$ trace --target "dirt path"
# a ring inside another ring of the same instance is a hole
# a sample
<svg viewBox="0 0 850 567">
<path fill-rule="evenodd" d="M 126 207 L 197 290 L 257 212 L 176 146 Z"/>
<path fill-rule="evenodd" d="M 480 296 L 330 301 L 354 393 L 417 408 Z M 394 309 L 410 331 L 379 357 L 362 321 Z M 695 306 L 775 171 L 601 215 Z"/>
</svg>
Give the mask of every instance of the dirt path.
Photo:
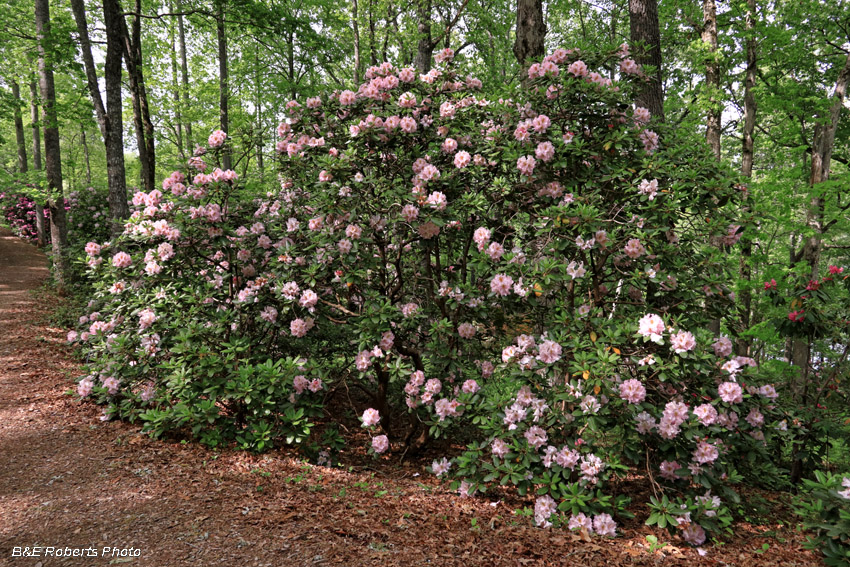
<svg viewBox="0 0 850 567">
<path fill-rule="evenodd" d="M 349 454 L 353 467 L 331 468 L 310 466 L 282 451 L 262 457 L 227 451 L 213 452 L 194 445 L 150 440 L 130 424 L 100 421 L 100 410 L 66 395 L 79 368 L 64 343 L 65 331 L 45 325 L 43 316 L 57 299 L 29 294 L 47 277 L 45 256 L 0 228 L 0 565 L 43 567 L 55 565 L 243 566 L 362 565 L 784 565 L 820 565 L 812 554 L 799 549 L 801 538 L 788 528 L 743 526 L 732 542 L 701 557 L 694 549 L 670 546 L 650 554 L 644 536 L 650 531 L 634 520 L 617 540 L 582 539 L 571 533 L 531 528 L 528 518 L 514 517 L 509 507 L 490 498 L 463 499 L 447 492 L 417 465 L 406 468 L 382 465 L 358 466 L 361 461 Z M 45 556 L 49 547 L 92 554 L 96 556 L 63 558 Z M 39 557 L 15 557 L 39 547 Z M 772 528 L 783 541 L 761 535 Z M 771 546 L 766 554 L 754 554 L 765 542 Z"/>
</svg>

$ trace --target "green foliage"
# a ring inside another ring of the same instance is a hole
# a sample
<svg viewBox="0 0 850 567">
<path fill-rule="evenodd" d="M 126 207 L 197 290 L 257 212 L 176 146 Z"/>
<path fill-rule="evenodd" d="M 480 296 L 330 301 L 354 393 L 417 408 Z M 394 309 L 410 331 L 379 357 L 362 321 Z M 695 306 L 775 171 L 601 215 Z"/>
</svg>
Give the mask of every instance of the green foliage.
<svg viewBox="0 0 850 567">
<path fill-rule="evenodd" d="M 824 564 L 837 567 L 850 565 L 850 501 L 850 477 L 816 470 L 813 481 L 806 478 L 803 482 L 804 492 L 795 502 L 795 510 L 804 520 L 804 527 L 814 534 L 809 537 L 807 547 L 811 549 L 818 549 L 824 554 Z"/>
</svg>

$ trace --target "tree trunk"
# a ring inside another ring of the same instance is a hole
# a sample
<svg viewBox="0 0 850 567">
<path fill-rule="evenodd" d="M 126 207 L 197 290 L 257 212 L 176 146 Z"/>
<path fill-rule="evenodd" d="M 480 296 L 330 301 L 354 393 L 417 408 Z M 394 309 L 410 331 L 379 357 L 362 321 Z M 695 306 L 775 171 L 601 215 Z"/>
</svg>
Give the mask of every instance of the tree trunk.
<svg viewBox="0 0 850 567">
<path fill-rule="evenodd" d="M 259 43 L 255 44 L 255 116 L 257 164 L 261 177 L 264 171 L 264 156 L 263 152 L 264 128 L 262 122 L 262 73 L 260 72 L 259 51 Z"/>
<path fill-rule="evenodd" d="M 83 148 L 86 171 L 86 180 L 87 186 L 91 187 L 91 176 L 90 155 L 88 146 L 87 141 L 87 137 L 85 129 L 85 126 L 81 124 L 81 143 Z"/>
<path fill-rule="evenodd" d="M 178 19 L 178 34 L 182 84 L 181 95 L 184 114 L 188 107 L 189 93 L 189 85 L 185 35 L 183 16 L 179 14 Z M 188 119 L 184 124 L 184 129 L 186 136 L 186 145 L 189 155 L 193 155 L 194 151 L 191 124 Z M 178 12 L 182 12 L 182 0 L 177 0 L 177 6 Z"/>
<path fill-rule="evenodd" d="M 643 66 L 649 65 L 655 68 L 652 76 L 648 77 L 648 81 L 642 86 L 636 97 L 636 105 L 648 108 L 655 120 L 664 122 L 662 80 L 662 62 L 660 40 L 660 31 L 657 6 L 657 0 L 629 0 L 630 32 L 630 42 L 634 44 L 643 43 L 647 51 L 640 51 L 635 54 L 635 61 Z"/>
<path fill-rule="evenodd" d="M 825 196 L 814 188 L 829 179 L 831 158 L 834 147 L 835 135 L 841 111 L 845 100 L 848 83 L 850 79 L 850 56 L 849 54 L 839 75 L 831 98 L 833 102 L 829 110 L 827 122 L 817 120 L 813 135 L 810 183 L 812 194 L 806 213 L 806 223 L 813 231 L 812 235 L 804 238 L 802 248 L 797 254 L 792 253 L 793 263 L 802 260 L 808 265 L 810 279 L 818 279 L 822 239 L 825 231 Z M 811 351 L 811 337 L 795 337 L 792 342 L 792 364 L 800 369 L 799 405 L 804 406 L 810 403 L 809 396 L 808 380 Z M 803 472 L 803 458 L 796 456 L 796 450 L 792 469 L 791 482 L 796 483 L 801 480 Z M 801 440 L 798 446 L 803 446 L 805 440 Z"/>
<path fill-rule="evenodd" d="M 224 0 L 218 0 L 216 20 L 217 26 L 217 37 L 219 68 L 220 108 L 220 129 L 229 135 L 229 113 L 228 109 L 229 95 L 229 85 L 225 20 L 224 21 L 225 13 Z M 226 170 L 232 169 L 231 156 L 228 143 L 222 152 L 222 167 Z"/>
<path fill-rule="evenodd" d="M 747 34 L 746 47 L 747 66 L 745 75 L 744 118 L 741 173 L 748 178 L 752 177 L 754 149 L 754 134 L 757 110 L 754 90 L 757 73 L 757 45 L 755 37 L 755 28 L 756 0 L 747 0 L 747 8 L 745 28 Z M 751 322 L 752 298 L 752 292 L 749 286 L 752 278 L 750 262 L 752 251 L 752 240 L 746 237 L 742 243 L 739 274 L 745 285 L 740 294 L 741 310 L 740 325 L 743 330 L 749 329 Z M 736 345 L 737 355 L 742 356 L 749 356 L 751 345 L 751 339 L 739 337 Z"/>
<path fill-rule="evenodd" d="M 516 16 L 516 38 L 513 47 L 513 53 L 522 67 L 526 67 L 530 60 L 542 58 L 545 52 L 544 41 L 547 29 L 544 22 L 543 13 L 543 0 L 518 0 Z"/>
<path fill-rule="evenodd" d="M 432 9 L 431 0 L 418 0 L 416 9 L 417 13 L 417 29 L 418 33 L 417 52 L 414 61 L 414 65 L 419 73 L 428 73 L 431 68 L 431 61 L 434 45 L 432 42 L 431 27 L 431 15 Z"/>
<path fill-rule="evenodd" d="M 28 160 L 26 146 L 26 142 L 21 110 L 22 100 L 20 94 L 20 86 L 14 79 L 11 84 L 14 101 L 14 120 L 18 159 L 18 171 L 23 174 L 28 172 Z"/>
<path fill-rule="evenodd" d="M 122 62 L 123 46 L 121 29 L 124 19 L 116 0 L 104 0 L 103 5 L 107 45 L 104 69 L 107 117 L 106 123 L 108 127 L 105 142 L 107 161 L 107 173 L 109 192 L 108 197 L 111 219 L 111 231 L 114 236 L 123 232 L 123 221 L 129 216 L 124 159 L 122 90 Z"/>
<path fill-rule="evenodd" d="M 354 85 L 356 89 L 360 84 L 360 68 L 361 64 L 360 57 L 360 41 L 358 17 L 358 0 L 352 0 L 352 24 L 354 36 Z"/>
<path fill-rule="evenodd" d="M 143 70 L 143 63 L 141 33 L 141 17 L 135 16 L 132 22 L 132 26 L 128 31 L 125 18 L 121 19 L 122 32 L 125 49 L 124 56 L 127 67 L 130 87 L 134 98 L 134 114 L 137 105 L 139 118 L 137 122 L 141 124 L 141 134 L 136 136 L 140 139 L 140 160 L 142 160 L 141 175 L 146 191 L 153 191 L 156 187 L 156 168 L 154 136 L 154 129 L 151 121 Z M 135 0 L 135 7 L 136 14 L 141 14 L 141 0 Z M 141 150 L 141 146 L 145 148 L 144 155 Z"/>
<path fill-rule="evenodd" d="M 373 10 L 374 0 L 369 0 L 368 5 L 368 26 L 369 46 L 370 62 L 372 66 L 378 65 L 377 54 L 376 56 L 375 24 Z"/>
<path fill-rule="evenodd" d="M 45 166 L 48 185 L 48 204 L 50 208 L 50 223 L 54 272 L 54 277 L 60 289 L 70 282 L 70 266 L 67 255 L 67 232 L 65 204 L 62 179 L 60 142 L 55 101 L 55 90 L 52 61 L 47 54 L 46 38 L 50 36 L 49 0 L 35 0 L 35 17 L 38 48 L 38 71 L 43 113 L 45 157 Z"/>
<path fill-rule="evenodd" d="M 175 127 L 177 138 L 176 144 L 178 152 L 184 161 L 185 157 L 183 142 L 183 128 L 181 110 L 180 84 L 178 79 L 176 47 L 174 29 L 171 24 L 169 27 L 169 37 L 171 49 L 170 57 L 171 61 L 172 81 L 175 121 Z M 170 8 L 173 13 L 174 10 L 173 4 Z"/>
<path fill-rule="evenodd" d="M 38 89 L 34 80 L 31 80 L 30 84 L 31 108 L 32 147 L 33 153 L 33 166 L 36 171 L 40 171 L 42 167 L 41 158 L 41 140 L 39 122 L 38 93 Z M 36 214 L 37 242 L 39 247 L 44 247 L 47 241 L 46 234 L 45 220 L 43 203 L 36 198 L 35 208 Z"/>
<path fill-rule="evenodd" d="M 107 35 L 107 49 L 104 70 L 104 78 L 106 94 L 106 107 L 103 101 L 100 90 L 88 32 L 88 25 L 83 0 L 71 0 L 72 9 L 77 26 L 89 93 L 92 100 L 100 131 L 104 139 L 107 164 L 108 198 L 111 221 L 111 231 L 114 236 L 123 232 L 123 220 L 129 216 L 124 165 L 123 124 L 121 90 L 121 77 L 122 43 L 120 35 L 120 22 L 123 18 L 114 0 L 104 0 L 103 6 Z"/>
<path fill-rule="evenodd" d="M 706 121 L 706 139 L 715 157 L 719 161 L 721 157 L 721 117 L 722 109 L 719 102 L 720 80 L 719 63 L 717 57 L 718 46 L 717 39 L 716 4 L 716 0 L 704 0 L 703 6 L 704 18 L 702 33 L 702 40 L 709 52 L 706 61 L 706 87 L 708 91 L 708 98 L 709 108 Z"/>
</svg>

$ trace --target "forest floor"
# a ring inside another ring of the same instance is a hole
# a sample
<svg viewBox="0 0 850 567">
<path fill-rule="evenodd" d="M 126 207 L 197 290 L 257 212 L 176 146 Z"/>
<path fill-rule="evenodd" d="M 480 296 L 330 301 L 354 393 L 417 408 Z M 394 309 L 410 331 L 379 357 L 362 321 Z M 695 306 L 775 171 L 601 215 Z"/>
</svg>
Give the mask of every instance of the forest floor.
<svg viewBox="0 0 850 567">
<path fill-rule="evenodd" d="M 743 500 L 761 503 L 758 519 L 735 524 L 734 534 L 719 544 L 706 544 L 699 552 L 665 533 L 644 526 L 645 508 L 635 494 L 635 519 L 622 522 L 618 538 L 583 537 L 564 531 L 533 528 L 529 517 L 514 515 L 513 509 L 529 504 L 509 495 L 462 499 L 424 471 L 425 460 L 399 465 L 396 457 L 372 463 L 356 450 L 341 454 L 342 466 L 330 468 L 307 464 L 292 452 L 276 450 L 259 456 L 229 450 L 212 451 L 193 443 L 151 440 L 136 425 L 100 419 L 101 410 L 68 394 L 79 367 L 65 341 L 66 330 L 49 326 L 49 312 L 63 301 L 41 287 L 48 274 L 44 254 L 0 228 L 0 565 L 26 566 L 131 564 L 140 566 L 213 565 L 241 566 L 372 565 L 388 566 L 559 565 L 805 566 L 822 564 L 817 555 L 802 548 L 804 539 L 787 507 L 788 495 L 749 491 Z M 57 558 L 45 555 L 50 548 L 93 550 L 97 557 Z M 666 546 L 653 551 L 645 538 L 652 533 Z M 15 557 L 40 547 L 38 556 Z"/>
</svg>

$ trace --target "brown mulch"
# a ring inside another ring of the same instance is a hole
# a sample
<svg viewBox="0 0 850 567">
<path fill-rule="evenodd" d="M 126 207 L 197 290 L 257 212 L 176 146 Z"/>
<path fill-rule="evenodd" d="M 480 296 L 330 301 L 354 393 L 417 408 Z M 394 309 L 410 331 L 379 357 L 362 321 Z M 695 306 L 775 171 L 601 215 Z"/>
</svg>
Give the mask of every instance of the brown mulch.
<svg viewBox="0 0 850 567">
<path fill-rule="evenodd" d="M 822 565 L 816 555 L 802 549 L 803 537 L 782 519 L 771 525 L 737 525 L 735 536 L 719 546 L 704 545 L 705 557 L 665 533 L 644 527 L 638 519 L 625 523 L 622 535 L 614 539 L 584 538 L 567 532 L 532 528 L 529 517 L 515 516 L 510 507 L 494 498 L 459 498 L 424 471 L 422 462 L 399 466 L 395 457 L 364 466 L 361 458 L 332 469 L 307 464 L 285 450 L 259 456 L 232 451 L 212 451 L 191 443 L 155 441 L 140 433 L 138 425 L 100 421 L 101 409 L 67 395 L 78 367 L 64 342 L 65 332 L 44 322 L 52 303 L 62 299 L 31 294 L 47 276 L 45 255 L 0 228 L 0 565 L 43 567 L 51 565 L 225 565 L 229 566 L 374 565 L 513 565 L 524 566 L 551 565 Z M 98 557 L 60 559 L 52 557 L 14 557 L 16 549 L 40 547 L 96 549 Z M 669 545 L 651 554 L 644 536 L 653 533 Z M 105 548 L 138 549 L 138 557 L 103 554 Z"/>
</svg>

